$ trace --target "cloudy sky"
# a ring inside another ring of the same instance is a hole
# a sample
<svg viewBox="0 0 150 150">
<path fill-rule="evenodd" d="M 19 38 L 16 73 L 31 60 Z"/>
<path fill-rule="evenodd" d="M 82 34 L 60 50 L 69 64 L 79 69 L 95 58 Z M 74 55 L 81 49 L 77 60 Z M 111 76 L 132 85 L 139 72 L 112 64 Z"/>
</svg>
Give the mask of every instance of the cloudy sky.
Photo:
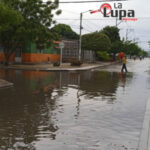
<svg viewBox="0 0 150 150">
<path fill-rule="evenodd" d="M 149 46 L 147 42 L 148 41 L 150 41 L 150 0 L 127 0 L 129 1 L 122 2 L 123 6 L 123 9 L 129 10 L 130 9 L 134 9 L 135 11 L 136 18 L 138 18 L 138 21 L 125 21 L 120 23 L 119 25 L 121 37 L 128 38 L 129 40 L 133 40 L 137 42 L 143 48 L 148 51 L 150 50 Z M 98 2 L 96 3 L 79 3 L 75 4 L 69 3 L 65 4 L 61 3 L 59 7 L 62 11 L 62 14 L 56 17 L 57 23 L 64 23 L 71 26 L 74 31 L 78 33 L 79 33 L 80 17 L 80 13 L 83 12 L 90 10 L 95 10 L 99 9 L 102 4 L 104 4 L 104 2 Z M 97 30 L 99 31 L 100 30 L 107 25 L 112 26 L 116 25 L 116 20 L 117 19 L 113 18 L 104 19 L 103 15 L 99 12 L 94 14 L 89 14 L 91 13 L 87 12 L 83 14 L 83 27 L 82 34 L 93 32 Z M 110 2 L 108 3 L 112 5 L 112 7 L 114 6 L 114 2 Z M 62 1 L 75 1 L 73 0 L 59 0 Z"/>
</svg>

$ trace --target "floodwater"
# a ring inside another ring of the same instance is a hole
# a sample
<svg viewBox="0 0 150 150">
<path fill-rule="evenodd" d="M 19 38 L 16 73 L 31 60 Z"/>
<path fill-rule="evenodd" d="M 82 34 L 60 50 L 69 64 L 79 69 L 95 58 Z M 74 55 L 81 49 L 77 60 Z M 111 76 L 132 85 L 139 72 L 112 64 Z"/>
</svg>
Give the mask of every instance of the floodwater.
<svg viewBox="0 0 150 150">
<path fill-rule="evenodd" d="M 0 150 L 136 150 L 138 146 L 138 142 L 144 117 L 146 103 L 150 92 L 150 60 L 148 59 L 143 60 L 129 61 L 128 68 L 129 73 L 125 74 L 120 73 L 121 65 L 116 65 L 105 68 L 98 69 L 90 71 L 78 72 L 50 72 L 28 71 L 4 70 L 0 70 L 0 77 L 14 83 L 14 87 L 4 89 L 0 89 Z"/>
</svg>

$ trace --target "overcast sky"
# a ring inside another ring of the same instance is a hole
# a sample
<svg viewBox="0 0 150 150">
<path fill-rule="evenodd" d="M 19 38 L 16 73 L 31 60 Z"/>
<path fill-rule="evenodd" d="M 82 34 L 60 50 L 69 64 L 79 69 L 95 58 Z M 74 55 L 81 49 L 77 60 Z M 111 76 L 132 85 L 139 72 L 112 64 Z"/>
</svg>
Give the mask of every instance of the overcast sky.
<svg viewBox="0 0 150 150">
<path fill-rule="evenodd" d="M 150 41 L 150 0 L 127 0 L 129 1 L 122 2 L 123 5 L 123 9 L 134 9 L 135 11 L 136 18 L 138 18 L 138 21 L 125 21 L 119 24 L 120 32 L 122 38 L 126 38 L 126 37 L 130 40 L 134 40 L 138 41 L 139 45 L 146 50 L 150 50 L 149 46 L 147 42 L 148 41 Z M 88 10 L 96 10 L 100 8 L 100 6 L 105 2 L 100 2 L 96 3 L 87 3 L 69 4 L 60 4 L 59 8 L 62 10 L 62 14 L 56 17 L 57 23 L 64 23 L 71 26 L 74 31 L 78 33 L 79 33 L 80 16 L 80 12 L 84 12 Z M 107 19 L 104 19 L 103 15 L 99 12 L 94 14 L 90 14 L 89 12 L 83 14 L 83 27 L 82 34 L 93 32 L 97 30 L 99 31 L 100 30 L 107 25 L 112 26 L 116 25 L 116 20 L 111 18 Z M 114 3 L 115 2 L 110 2 L 108 3 L 112 5 L 113 8 Z M 59 0 L 62 1 L 69 1 L 67 0 Z M 68 0 L 71 1 L 75 1 L 73 0 Z"/>
</svg>

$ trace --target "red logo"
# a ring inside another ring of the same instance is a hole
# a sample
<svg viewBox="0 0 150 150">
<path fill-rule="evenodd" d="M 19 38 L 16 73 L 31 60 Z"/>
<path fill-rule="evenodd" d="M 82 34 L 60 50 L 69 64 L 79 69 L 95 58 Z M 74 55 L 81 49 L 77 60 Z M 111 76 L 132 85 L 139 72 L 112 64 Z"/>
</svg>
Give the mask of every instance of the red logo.
<svg viewBox="0 0 150 150">
<path fill-rule="evenodd" d="M 103 4 L 102 4 L 100 8 L 97 10 L 92 11 L 90 12 L 91 14 L 95 13 L 100 12 L 102 13 L 103 17 L 107 18 L 111 17 L 115 18 L 113 17 L 120 19 L 118 20 L 131 21 L 136 21 L 139 19 L 135 18 L 135 11 L 132 9 L 127 10 L 123 9 L 122 4 L 123 3 L 114 3 L 114 7 L 112 10 L 112 6 L 110 4 L 106 3 L 105 3 Z"/>
<path fill-rule="evenodd" d="M 111 12 L 112 8 L 110 4 L 106 3 L 102 5 L 101 6 L 99 10 L 95 10 L 90 12 L 91 14 L 95 13 L 100 12 L 103 14 L 104 14 L 104 8 L 106 8 L 107 15 L 109 15 Z"/>
<path fill-rule="evenodd" d="M 108 16 L 111 12 L 112 8 L 110 4 L 106 3 L 104 4 L 100 7 L 100 11 L 103 15 L 104 13 L 104 8 L 106 8 L 106 13 Z"/>
</svg>

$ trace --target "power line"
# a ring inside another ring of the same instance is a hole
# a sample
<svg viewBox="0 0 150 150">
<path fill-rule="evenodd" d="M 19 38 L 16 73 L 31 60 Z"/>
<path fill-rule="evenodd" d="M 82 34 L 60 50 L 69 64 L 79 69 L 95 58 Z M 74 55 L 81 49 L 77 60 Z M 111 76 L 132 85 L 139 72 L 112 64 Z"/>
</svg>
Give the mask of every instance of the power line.
<svg viewBox="0 0 150 150">
<path fill-rule="evenodd" d="M 123 1 L 129 1 L 127 0 L 103 0 L 99 1 L 101 0 L 96 0 L 92 1 L 88 0 L 90 1 L 60 1 L 58 2 L 62 4 L 69 3 L 91 3 L 104 2 L 111 2 L 120 1 L 118 2 Z M 44 3 L 46 3 L 45 1 Z"/>
<path fill-rule="evenodd" d="M 93 23 L 93 21 L 89 20 L 91 22 L 89 23 L 95 26 L 95 31 L 99 30 L 97 31 L 99 31 L 100 29 L 100 25 L 98 24 Z"/>
<path fill-rule="evenodd" d="M 116 20 L 117 19 L 113 18 L 107 19 L 109 18 L 105 19 L 91 19 L 85 18 L 81 20 Z M 58 20 L 80 20 L 79 18 L 61 18 L 59 19 L 55 19 Z M 139 17 L 139 19 L 150 19 L 150 17 Z M 125 20 L 125 22 L 126 22 L 126 21 Z"/>
<path fill-rule="evenodd" d="M 83 30 L 88 31 L 89 33 L 93 32 L 87 29 L 83 28 Z"/>
<path fill-rule="evenodd" d="M 90 30 L 88 29 L 93 30 L 90 32 L 92 32 L 96 29 L 91 28 L 88 24 L 84 22 L 84 25 L 87 26 L 88 30 Z M 84 28 L 84 27 L 83 26 L 83 28 Z"/>
<path fill-rule="evenodd" d="M 84 20 L 116 20 L 114 19 L 81 19 Z M 60 19 L 54 19 L 57 20 L 81 20 L 79 19 L 70 19 L 66 18 L 62 18 Z"/>
<path fill-rule="evenodd" d="M 79 13 L 75 12 L 69 10 L 61 9 L 63 14 L 63 12 L 67 12 L 77 15 L 79 15 Z"/>
</svg>

